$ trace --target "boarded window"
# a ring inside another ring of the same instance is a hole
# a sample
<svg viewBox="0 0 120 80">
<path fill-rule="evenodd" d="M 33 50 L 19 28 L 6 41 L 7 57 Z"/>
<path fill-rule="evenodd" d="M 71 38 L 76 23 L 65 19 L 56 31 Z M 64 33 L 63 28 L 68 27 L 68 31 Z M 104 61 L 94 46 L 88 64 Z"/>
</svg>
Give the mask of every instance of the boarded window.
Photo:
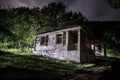
<svg viewBox="0 0 120 80">
<path fill-rule="evenodd" d="M 62 42 L 62 34 L 56 34 L 56 44 L 61 44 Z"/>
<path fill-rule="evenodd" d="M 42 37 L 41 36 L 40 45 L 44 45 L 47 46 L 48 44 L 48 34 L 47 36 Z"/>
</svg>

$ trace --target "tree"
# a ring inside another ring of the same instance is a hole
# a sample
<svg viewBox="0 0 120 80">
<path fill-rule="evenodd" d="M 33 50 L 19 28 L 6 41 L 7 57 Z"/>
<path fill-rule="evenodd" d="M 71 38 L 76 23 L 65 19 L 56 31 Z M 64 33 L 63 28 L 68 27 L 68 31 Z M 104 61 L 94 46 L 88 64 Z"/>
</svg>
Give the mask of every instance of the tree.
<svg viewBox="0 0 120 80">
<path fill-rule="evenodd" d="M 33 39 L 33 35 L 35 35 L 36 31 L 35 32 L 34 18 L 31 14 L 31 10 L 28 8 L 20 7 L 22 8 L 12 9 L 12 11 L 10 10 L 12 12 L 11 17 L 12 15 L 12 26 L 10 27 L 10 31 L 15 35 L 14 40 L 14 44 L 15 42 L 16 47 L 20 47 L 21 49 L 25 46 L 28 46 L 32 44 L 33 42 L 32 43 Z"/>
<path fill-rule="evenodd" d="M 45 6 L 41 9 L 39 18 L 38 22 L 39 21 L 41 27 L 38 28 L 42 28 L 42 31 L 47 31 L 55 29 L 62 27 L 64 27 L 74 25 L 79 25 L 84 22 L 88 20 L 79 12 L 78 13 L 76 12 L 66 12 L 65 9 L 65 5 L 64 7 L 63 3 L 60 2 L 58 3 L 53 2 L 53 3 L 48 4 L 48 6 Z"/>
<path fill-rule="evenodd" d="M 108 0 L 108 2 L 110 5 L 112 7 L 116 9 L 120 8 L 120 0 Z"/>
<path fill-rule="evenodd" d="M 6 43 L 6 42 L 15 47 L 20 48 L 25 47 L 23 46 L 28 46 L 32 44 L 33 44 L 33 34 L 34 36 L 36 32 L 35 27 L 36 26 L 34 16 L 31 12 L 32 11 L 28 8 L 20 7 L 22 8 L 6 9 L 1 9 L 0 18 L 0 32 L 1 30 L 0 34 L 1 32 L 0 37 L 2 38 L 1 41 Z"/>
<path fill-rule="evenodd" d="M 65 12 L 65 5 L 64 7 L 63 3 L 58 2 L 60 3 L 51 2 L 53 3 L 48 4 L 48 6 L 44 6 L 41 10 L 40 12 L 40 16 L 39 20 L 40 18 L 39 23 L 40 21 L 41 25 L 43 31 L 55 29 L 57 27 L 61 26 L 60 22 L 61 24 L 61 17 Z"/>
<path fill-rule="evenodd" d="M 0 36 L 1 40 L 0 42 L 2 41 L 6 43 L 15 48 L 21 48 L 21 49 L 25 47 L 33 44 L 33 36 L 38 33 L 47 31 L 55 29 L 62 27 L 64 27 L 72 25 L 78 25 L 83 22 L 87 20 L 79 11 L 79 13 L 73 12 L 66 12 L 65 9 L 65 5 L 64 7 L 63 3 L 59 2 L 57 3 L 53 2 L 45 6 L 41 9 L 37 7 L 31 9 L 29 8 L 22 7 L 16 8 L 12 8 L 4 9 L 0 8 L 0 30 L 1 28 Z M 2 39 L 4 37 L 7 39 Z"/>
<path fill-rule="evenodd" d="M 81 25 L 88 20 L 79 12 L 78 13 L 76 12 L 67 12 L 63 14 L 61 19 L 62 21 L 62 25 L 61 26 L 65 27 L 66 26 L 77 25 Z"/>
</svg>

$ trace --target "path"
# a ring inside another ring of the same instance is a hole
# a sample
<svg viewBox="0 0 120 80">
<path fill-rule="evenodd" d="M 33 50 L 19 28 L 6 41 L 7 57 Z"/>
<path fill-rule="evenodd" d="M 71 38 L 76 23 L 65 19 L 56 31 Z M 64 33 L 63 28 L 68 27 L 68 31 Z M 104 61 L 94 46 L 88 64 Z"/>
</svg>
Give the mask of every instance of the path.
<svg viewBox="0 0 120 80">
<path fill-rule="evenodd" d="M 88 68 L 82 69 L 84 70 L 78 71 L 80 72 L 71 76 L 66 77 L 62 80 L 98 80 L 99 77 L 103 76 L 103 72 L 107 69 L 106 64 L 108 67 L 109 63 L 106 61 L 97 61 L 98 64 L 96 66 Z"/>
<path fill-rule="evenodd" d="M 106 70 L 106 67 L 104 66 L 95 66 L 97 67 L 92 67 L 87 69 L 83 69 L 80 73 L 73 75 L 69 77 L 64 78 L 64 80 L 97 80 L 97 78 L 98 78 L 103 75 L 101 74 L 105 71 L 103 70 Z"/>
</svg>

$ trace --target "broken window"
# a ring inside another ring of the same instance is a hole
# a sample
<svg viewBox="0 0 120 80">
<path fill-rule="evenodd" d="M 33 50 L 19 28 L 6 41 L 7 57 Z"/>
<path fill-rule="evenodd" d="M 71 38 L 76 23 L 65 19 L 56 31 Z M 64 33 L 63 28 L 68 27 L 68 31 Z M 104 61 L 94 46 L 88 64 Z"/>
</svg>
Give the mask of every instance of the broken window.
<svg viewBox="0 0 120 80">
<path fill-rule="evenodd" d="M 56 44 L 61 44 L 62 42 L 62 34 L 56 34 Z"/>
</svg>

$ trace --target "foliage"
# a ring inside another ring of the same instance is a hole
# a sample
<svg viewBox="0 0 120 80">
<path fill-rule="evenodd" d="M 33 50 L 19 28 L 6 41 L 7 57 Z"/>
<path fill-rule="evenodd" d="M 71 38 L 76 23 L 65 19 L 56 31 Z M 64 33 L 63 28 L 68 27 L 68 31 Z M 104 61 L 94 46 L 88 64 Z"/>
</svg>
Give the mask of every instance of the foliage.
<svg viewBox="0 0 120 80">
<path fill-rule="evenodd" d="M 108 2 L 110 5 L 112 7 L 116 9 L 119 9 L 120 7 L 120 0 L 108 0 Z"/>
<path fill-rule="evenodd" d="M 20 48 L 22 51 L 25 48 L 31 48 L 33 45 L 34 37 L 32 37 L 36 34 L 47 31 L 63 27 L 71 25 L 77 25 L 86 20 L 88 20 L 79 12 L 80 13 L 66 12 L 65 9 L 65 5 L 64 7 L 63 3 L 58 2 L 58 3 L 53 2 L 49 4 L 40 9 L 41 8 L 35 7 L 30 9 L 30 8 L 21 7 L 17 8 L 10 8 L 4 9 L 0 8 L 0 41 L 0 42 L 5 45 L 1 45 L 1 47 L 12 48 Z"/>
<path fill-rule="evenodd" d="M 89 21 L 84 17 L 86 16 L 83 16 L 80 12 L 76 13 L 78 12 L 69 12 L 65 13 L 62 17 L 63 24 L 61 26 L 65 27 L 64 26 L 78 25 L 83 25 L 84 22 Z"/>
<path fill-rule="evenodd" d="M 60 25 L 61 23 L 61 17 L 65 12 L 65 6 L 61 3 L 50 3 L 52 4 L 48 4 L 48 6 L 44 6 L 41 10 L 40 14 L 41 16 L 40 15 L 41 21 L 42 24 L 40 25 L 47 30 L 54 29 L 57 27 L 58 27 L 62 26 Z"/>
<path fill-rule="evenodd" d="M 120 33 L 119 30 L 120 32 L 120 27 L 118 26 L 120 26 L 119 22 L 104 22 L 106 21 L 102 22 L 98 21 L 99 22 L 90 22 L 86 23 L 86 26 L 88 27 L 83 27 L 94 36 L 97 36 L 95 38 L 101 41 L 106 44 L 106 47 L 110 49 L 119 49 L 120 45 L 119 47 L 120 43 L 120 35 L 119 37 Z"/>
<path fill-rule="evenodd" d="M 119 47 L 120 49 L 120 35 L 119 37 L 120 33 L 120 23 L 119 22 L 109 21 L 110 22 L 106 21 L 88 21 L 90 22 L 86 22 L 85 24 L 86 25 L 82 27 L 91 35 L 92 38 L 93 36 L 93 39 L 98 40 L 104 43 L 106 49 L 108 49 L 107 53 L 108 55 L 106 56 L 110 56 L 119 57 L 120 55 L 118 55 L 120 51 Z"/>
<path fill-rule="evenodd" d="M 111 49 L 118 50 L 117 48 L 119 48 L 120 42 L 119 30 L 120 30 L 119 26 L 119 22 L 114 23 L 110 22 L 95 22 L 87 21 L 87 19 L 79 12 L 67 12 L 65 11 L 65 7 L 62 2 L 61 4 L 60 2 L 58 3 L 53 2 L 49 4 L 40 9 L 40 8 L 37 7 L 29 9 L 29 8 L 22 7 L 18 8 L 12 8 L 4 9 L 0 8 L 0 48 L 6 48 L 4 49 L 13 48 L 20 48 L 22 52 L 24 49 L 33 47 L 34 39 L 34 35 L 43 32 L 68 26 L 75 25 L 81 25 L 83 29 L 84 29 L 92 35 L 97 37 L 95 37 L 95 38 L 102 41 L 106 44 L 107 48 Z"/>
<path fill-rule="evenodd" d="M 107 54 L 108 52 L 107 56 L 109 57 L 120 58 L 120 50 L 119 49 L 117 50 L 111 49 L 107 49 Z"/>
</svg>

